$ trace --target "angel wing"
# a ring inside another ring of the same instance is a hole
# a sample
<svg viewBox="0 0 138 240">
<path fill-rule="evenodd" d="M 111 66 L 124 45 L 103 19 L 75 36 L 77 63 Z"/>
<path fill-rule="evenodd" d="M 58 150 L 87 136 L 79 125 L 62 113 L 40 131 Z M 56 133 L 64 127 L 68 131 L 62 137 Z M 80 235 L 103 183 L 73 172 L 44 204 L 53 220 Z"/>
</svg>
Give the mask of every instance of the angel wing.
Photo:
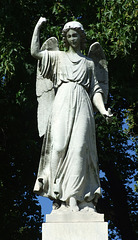
<svg viewBox="0 0 138 240">
<path fill-rule="evenodd" d="M 99 84 L 103 91 L 104 98 L 104 102 L 105 104 L 107 103 L 108 93 L 109 88 L 108 85 L 108 71 L 106 58 L 103 50 L 99 42 L 95 42 L 90 46 L 88 54 L 88 57 L 92 58 L 93 62 L 94 60 L 95 68 L 95 72 L 97 80 L 98 80 Z"/>
<path fill-rule="evenodd" d="M 39 67 L 40 63 L 39 59 L 37 65 L 36 84 L 36 94 L 38 103 L 37 114 L 38 131 L 40 137 L 44 135 L 46 130 L 47 125 L 49 116 L 51 111 L 53 102 L 55 97 L 55 93 L 53 84 L 51 80 L 43 77 L 40 73 Z M 54 50 L 54 51 L 58 50 L 58 42 L 56 38 L 55 37 L 51 37 L 44 42 L 41 48 L 41 50 L 47 50 L 51 51 Z"/>
</svg>

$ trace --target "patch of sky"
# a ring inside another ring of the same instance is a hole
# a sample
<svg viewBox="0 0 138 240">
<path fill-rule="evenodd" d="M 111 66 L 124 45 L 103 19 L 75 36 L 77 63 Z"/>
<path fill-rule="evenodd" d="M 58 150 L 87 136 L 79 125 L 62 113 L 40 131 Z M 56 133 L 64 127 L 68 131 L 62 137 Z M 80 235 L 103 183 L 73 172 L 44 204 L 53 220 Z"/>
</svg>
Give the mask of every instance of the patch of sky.
<svg viewBox="0 0 138 240">
<path fill-rule="evenodd" d="M 52 206 L 53 202 L 49 199 L 45 197 L 38 196 L 38 200 L 41 206 L 42 213 L 44 216 L 44 223 L 46 220 L 46 214 L 50 214 L 52 210 Z"/>
</svg>

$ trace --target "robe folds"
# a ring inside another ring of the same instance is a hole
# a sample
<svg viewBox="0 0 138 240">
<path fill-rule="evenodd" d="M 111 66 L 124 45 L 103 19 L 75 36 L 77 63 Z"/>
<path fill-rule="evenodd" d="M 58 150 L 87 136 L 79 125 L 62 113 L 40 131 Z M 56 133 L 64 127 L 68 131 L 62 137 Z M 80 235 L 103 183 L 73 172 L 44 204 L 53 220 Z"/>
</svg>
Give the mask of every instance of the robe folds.
<svg viewBox="0 0 138 240">
<path fill-rule="evenodd" d="M 94 71 L 94 64 L 92 60 L 82 55 L 77 55 L 72 60 L 70 55 L 66 52 L 58 51 L 49 51 L 45 50 L 40 65 L 41 74 L 44 78 L 48 78 L 52 81 L 54 86 L 57 90 L 51 109 L 44 137 L 39 166 L 36 182 L 34 188 L 34 192 L 42 196 L 48 197 L 51 199 L 58 199 L 62 201 L 68 201 L 71 196 L 75 197 L 77 201 L 81 202 L 94 200 L 96 194 L 100 196 L 101 192 L 99 176 L 98 162 L 96 146 L 95 127 L 93 108 L 91 100 L 92 100 L 94 94 L 102 91 L 96 79 Z"/>
</svg>

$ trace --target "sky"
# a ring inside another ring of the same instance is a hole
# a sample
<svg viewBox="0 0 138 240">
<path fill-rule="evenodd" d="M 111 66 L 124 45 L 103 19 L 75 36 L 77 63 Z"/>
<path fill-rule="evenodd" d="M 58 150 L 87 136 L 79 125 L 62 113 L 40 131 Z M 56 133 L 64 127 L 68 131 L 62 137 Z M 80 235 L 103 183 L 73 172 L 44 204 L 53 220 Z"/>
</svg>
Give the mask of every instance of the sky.
<svg viewBox="0 0 138 240">
<path fill-rule="evenodd" d="M 45 197 L 38 196 L 38 200 L 41 206 L 41 210 L 43 215 L 44 215 L 44 223 L 46 220 L 46 214 L 50 214 L 52 210 L 52 201 L 49 199 Z"/>
</svg>

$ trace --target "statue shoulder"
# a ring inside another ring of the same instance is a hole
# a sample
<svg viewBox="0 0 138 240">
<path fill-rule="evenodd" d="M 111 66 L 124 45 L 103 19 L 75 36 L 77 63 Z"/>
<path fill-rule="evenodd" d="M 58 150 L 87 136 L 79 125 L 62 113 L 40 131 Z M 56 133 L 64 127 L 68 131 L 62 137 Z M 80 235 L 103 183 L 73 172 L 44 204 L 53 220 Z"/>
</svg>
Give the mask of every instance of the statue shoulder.
<svg viewBox="0 0 138 240">
<path fill-rule="evenodd" d="M 65 52 L 63 51 L 57 50 L 59 51 L 49 51 L 48 53 L 50 57 L 50 58 L 57 59 L 61 58 L 61 57 L 65 56 Z"/>
<path fill-rule="evenodd" d="M 93 59 L 86 56 L 86 59 L 89 67 L 93 69 L 95 65 Z"/>
</svg>

